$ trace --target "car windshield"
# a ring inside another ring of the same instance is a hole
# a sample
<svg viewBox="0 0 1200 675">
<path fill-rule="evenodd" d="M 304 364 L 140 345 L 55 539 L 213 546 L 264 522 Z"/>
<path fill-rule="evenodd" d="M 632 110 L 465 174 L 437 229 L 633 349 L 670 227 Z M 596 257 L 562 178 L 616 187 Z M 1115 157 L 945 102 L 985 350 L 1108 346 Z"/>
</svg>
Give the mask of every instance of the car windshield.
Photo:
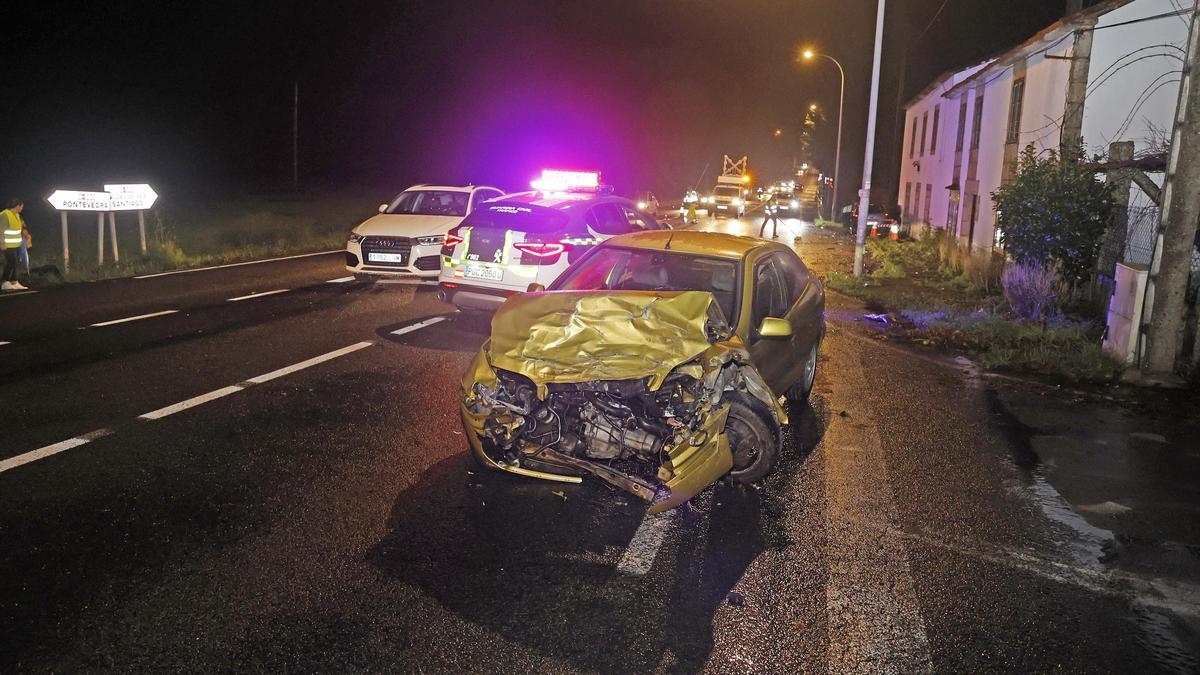
<svg viewBox="0 0 1200 675">
<path fill-rule="evenodd" d="M 466 215 L 469 192 L 430 190 L 411 190 L 402 193 L 396 201 L 386 210 L 387 214 L 449 216 L 456 216 L 460 217 Z"/>
<path fill-rule="evenodd" d="M 656 290 L 671 291 L 700 290 L 712 292 L 728 321 L 732 324 L 736 322 L 736 303 L 738 283 L 738 261 L 661 251 L 609 247 L 600 249 L 569 269 L 552 286 L 552 290 Z"/>
</svg>

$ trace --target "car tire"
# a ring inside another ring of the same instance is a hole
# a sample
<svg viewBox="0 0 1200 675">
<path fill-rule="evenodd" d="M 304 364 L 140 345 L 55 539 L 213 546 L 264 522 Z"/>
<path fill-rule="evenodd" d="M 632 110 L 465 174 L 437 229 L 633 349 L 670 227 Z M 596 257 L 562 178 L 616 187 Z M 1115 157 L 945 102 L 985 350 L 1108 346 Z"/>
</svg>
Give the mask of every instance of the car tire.
<svg viewBox="0 0 1200 675">
<path fill-rule="evenodd" d="M 813 388 L 818 358 L 818 344 L 814 344 L 805 360 L 800 380 L 795 383 L 785 393 L 786 398 L 790 401 L 797 404 L 806 402 Z"/>
<path fill-rule="evenodd" d="M 756 483 L 774 470 L 779 454 L 779 440 L 764 415 L 759 412 L 755 403 L 744 397 L 738 396 L 730 398 L 730 408 L 725 426 L 725 432 L 729 439 L 730 447 L 735 463 L 728 476 L 732 482 L 742 484 Z"/>
</svg>

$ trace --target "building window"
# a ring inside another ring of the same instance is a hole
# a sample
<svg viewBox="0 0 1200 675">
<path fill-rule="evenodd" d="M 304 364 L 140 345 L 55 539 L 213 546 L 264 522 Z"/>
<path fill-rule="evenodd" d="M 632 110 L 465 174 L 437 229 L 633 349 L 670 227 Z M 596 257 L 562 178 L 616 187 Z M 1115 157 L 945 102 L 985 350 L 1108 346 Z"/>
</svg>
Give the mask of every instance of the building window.
<svg viewBox="0 0 1200 675">
<path fill-rule="evenodd" d="M 982 90 L 975 96 L 970 148 L 974 150 L 978 149 L 980 145 L 982 119 L 983 115 L 983 99 Z"/>
<path fill-rule="evenodd" d="M 920 152 L 920 156 L 924 157 L 927 140 L 928 114 L 927 110 L 922 117 Z"/>
<path fill-rule="evenodd" d="M 917 182 L 916 186 L 915 197 L 910 210 L 910 216 L 906 218 L 906 222 L 918 221 L 920 218 L 920 212 L 922 188 L 922 184 Z"/>
<path fill-rule="evenodd" d="M 915 149 L 917 134 L 917 122 L 915 116 L 912 121 L 911 135 L 909 147 L 909 159 L 913 158 Z"/>
<path fill-rule="evenodd" d="M 956 152 L 961 152 L 963 149 L 966 124 L 967 108 L 967 100 L 965 94 L 960 101 L 956 139 Z"/>
<path fill-rule="evenodd" d="M 903 219 L 907 222 L 910 218 L 911 209 L 910 208 L 911 200 L 910 202 L 912 187 L 912 182 L 905 182 L 905 197 L 902 206 Z"/>
<path fill-rule="evenodd" d="M 933 189 L 932 184 L 926 184 L 926 192 L 924 206 L 924 222 L 929 223 L 931 222 L 930 214 L 931 208 L 931 201 Z"/>
<path fill-rule="evenodd" d="M 1009 116 L 1006 139 L 1006 143 L 1010 144 L 1017 143 L 1019 140 L 1025 78 L 1020 78 L 1013 81 L 1010 99 L 1010 103 Z"/>
<path fill-rule="evenodd" d="M 935 105 L 933 113 L 932 135 L 930 141 L 930 154 L 932 155 L 936 153 L 938 136 L 940 111 L 940 105 Z"/>
</svg>

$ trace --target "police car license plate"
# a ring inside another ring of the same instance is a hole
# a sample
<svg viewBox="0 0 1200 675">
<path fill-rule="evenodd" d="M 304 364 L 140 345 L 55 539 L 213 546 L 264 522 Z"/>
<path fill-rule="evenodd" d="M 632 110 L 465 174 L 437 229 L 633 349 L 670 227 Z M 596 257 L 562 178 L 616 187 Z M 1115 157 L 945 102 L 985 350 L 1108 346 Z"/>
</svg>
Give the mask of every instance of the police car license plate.
<svg viewBox="0 0 1200 675">
<path fill-rule="evenodd" d="M 481 265 L 477 265 L 467 264 L 463 275 L 467 278 L 481 279 L 493 281 L 501 281 L 503 277 L 503 270 L 499 268 Z"/>
<path fill-rule="evenodd" d="M 368 262 L 374 262 L 397 263 L 403 264 L 405 261 L 405 255 L 397 253 L 387 253 L 369 252 L 367 255 Z"/>
</svg>

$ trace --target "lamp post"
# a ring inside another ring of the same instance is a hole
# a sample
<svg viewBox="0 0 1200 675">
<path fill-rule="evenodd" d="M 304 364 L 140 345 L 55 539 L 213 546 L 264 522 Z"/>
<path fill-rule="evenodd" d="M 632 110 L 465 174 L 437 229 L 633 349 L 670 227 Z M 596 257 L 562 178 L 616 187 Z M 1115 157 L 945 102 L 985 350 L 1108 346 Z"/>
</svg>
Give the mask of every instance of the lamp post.
<svg viewBox="0 0 1200 675">
<path fill-rule="evenodd" d="M 845 78 L 843 66 L 834 58 L 825 54 L 816 53 L 811 49 L 806 49 L 802 52 L 802 56 L 806 61 L 817 57 L 826 59 L 833 63 L 839 69 L 840 80 L 838 126 L 835 157 L 834 183 L 831 196 L 830 221 L 835 219 L 835 209 L 837 205 L 837 194 L 840 183 L 840 150 L 842 135 L 842 118 L 844 103 L 844 96 Z"/>
</svg>

